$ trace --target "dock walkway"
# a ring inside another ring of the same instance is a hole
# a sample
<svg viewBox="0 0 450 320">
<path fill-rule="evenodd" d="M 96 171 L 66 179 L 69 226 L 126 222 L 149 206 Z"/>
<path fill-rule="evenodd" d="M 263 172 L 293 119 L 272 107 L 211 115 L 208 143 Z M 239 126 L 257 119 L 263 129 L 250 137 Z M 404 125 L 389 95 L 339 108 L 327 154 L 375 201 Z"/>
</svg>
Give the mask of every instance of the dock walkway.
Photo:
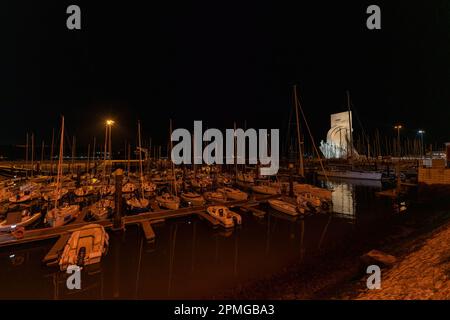
<svg viewBox="0 0 450 320">
<path fill-rule="evenodd" d="M 23 237 L 18 239 L 13 236 L 9 233 L 0 234 L 0 247 L 16 245 L 55 238 L 72 233 L 76 229 L 94 223 L 99 224 L 108 229 L 113 227 L 112 220 L 90 221 L 83 221 L 88 209 L 84 208 L 78 219 L 67 225 L 51 228 L 43 228 L 26 230 Z M 142 226 L 142 223 L 148 221 L 150 225 L 145 227 L 144 231 L 151 241 L 153 231 L 148 228 L 152 223 L 156 223 L 168 219 L 186 217 L 193 215 L 197 215 L 203 218 L 208 205 L 201 206 L 182 208 L 175 210 L 162 210 L 151 212 L 146 212 L 135 215 L 123 216 L 122 221 L 124 226 L 134 224 L 138 224 Z M 223 205 L 230 207 L 254 206 L 273 198 L 279 197 L 279 195 L 272 195 L 268 196 L 260 196 L 255 199 L 250 200 L 230 201 Z"/>
</svg>

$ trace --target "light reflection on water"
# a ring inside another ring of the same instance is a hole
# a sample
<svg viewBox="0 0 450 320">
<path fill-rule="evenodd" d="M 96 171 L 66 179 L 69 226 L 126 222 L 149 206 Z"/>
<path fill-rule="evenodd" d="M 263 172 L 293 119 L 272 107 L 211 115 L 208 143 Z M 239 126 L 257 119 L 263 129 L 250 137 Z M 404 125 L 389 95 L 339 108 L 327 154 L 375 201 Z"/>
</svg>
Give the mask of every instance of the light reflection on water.
<svg viewBox="0 0 450 320">
<path fill-rule="evenodd" d="M 82 270 L 82 291 L 70 291 L 65 286 L 65 274 L 40 262 L 55 241 L 48 241 L 11 248 L 0 249 L 0 299 L 28 299 L 99 299 L 122 298 L 126 299 L 209 298 L 252 280 L 256 280 L 279 271 L 292 262 L 308 262 L 311 257 L 319 252 L 326 254 L 334 249 L 336 245 L 344 245 L 354 240 L 355 224 L 359 228 L 364 228 L 374 219 L 382 220 L 390 215 L 389 207 L 373 195 L 381 186 L 356 182 L 330 181 L 328 185 L 333 189 L 333 215 L 319 215 L 296 220 L 276 212 L 266 206 L 261 207 L 268 213 L 264 218 L 256 218 L 250 213 L 239 212 L 243 218 L 242 228 L 229 232 L 219 229 L 213 230 L 211 226 L 195 217 L 167 221 L 163 224 L 155 226 L 156 243 L 152 245 L 145 243 L 141 229 L 131 226 L 122 234 L 111 234 L 109 251 L 100 264 Z"/>
</svg>

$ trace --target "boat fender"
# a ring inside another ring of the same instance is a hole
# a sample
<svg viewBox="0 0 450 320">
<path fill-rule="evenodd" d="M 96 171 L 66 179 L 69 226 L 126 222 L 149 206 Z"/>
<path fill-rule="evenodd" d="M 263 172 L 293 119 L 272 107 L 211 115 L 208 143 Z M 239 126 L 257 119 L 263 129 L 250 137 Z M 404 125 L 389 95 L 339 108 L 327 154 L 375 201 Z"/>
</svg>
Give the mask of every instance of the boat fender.
<svg viewBox="0 0 450 320">
<path fill-rule="evenodd" d="M 11 233 L 12 236 L 17 239 L 22 239 L 24 237 L 24 233 L 25 231 L 24 227 L 17 227 L 19 228 L 15 228 Z"/>
</svg>

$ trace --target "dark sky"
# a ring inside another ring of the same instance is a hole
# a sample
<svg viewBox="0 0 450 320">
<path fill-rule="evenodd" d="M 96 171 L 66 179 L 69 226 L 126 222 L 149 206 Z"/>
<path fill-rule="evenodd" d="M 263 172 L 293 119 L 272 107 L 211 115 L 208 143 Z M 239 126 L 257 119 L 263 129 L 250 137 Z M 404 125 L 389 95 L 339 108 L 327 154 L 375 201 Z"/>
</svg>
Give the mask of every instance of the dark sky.
<svg viewBox="0 0 450 320">
<path fill-rule="evenodd" d="M 317 141 L 324 138 L 329 124 L 329 113 L 346 110 L 345 91 L 349 89 L 355 110 L 368 133 L 376 127 L 386 134 L 393 134 L 392 125 L 399 121 L 406 126 L 405 134 L 412 134 L 419 128 L 426 129 L 429 141 L 450 141 L 450 4 L 446 1 L 295 1 L 283 4 L 279 1 L 186 1 L 178 3 L 170 1 L 1 1 L 0 102 L 1 114 L 0 145 L 24 143 L 26 131 L 34 131 L 38 140 L 50 139 L 52 127 L 58 128 L 60 115 L 65 114 L 69 137 L 75 133 L 80 144 L 86 144 L 93 135 L 103 141 L 103 120 L 110 116 L 118 122 L 113 134 L 116 143 L 122 146 L 125 139 L 135 139 L 137 119 L 141 120 L 146 136 L 151 136 L 155 143 L 166 143 L 169 120 L 171 116 L 176 127 L 191 128 L 194 120 L 203 120 L 208 127 L 231 128 L 236 120 L 238 125 L 258 128 L 285 128 L 292 105 L 292 84 L 298 84 L 304 109 Z M 66 9 L 69 4 L 79 4 L 82 11 L 82 31 L 71 31 L 66 28 Z M 366 9 L 369 4 L 378 4 L 382 11 L 382 30 L 371 31 L 366 28 Z M 360 131 L 359 123 L 355 123 L 355 132 Z"/>
</svg>

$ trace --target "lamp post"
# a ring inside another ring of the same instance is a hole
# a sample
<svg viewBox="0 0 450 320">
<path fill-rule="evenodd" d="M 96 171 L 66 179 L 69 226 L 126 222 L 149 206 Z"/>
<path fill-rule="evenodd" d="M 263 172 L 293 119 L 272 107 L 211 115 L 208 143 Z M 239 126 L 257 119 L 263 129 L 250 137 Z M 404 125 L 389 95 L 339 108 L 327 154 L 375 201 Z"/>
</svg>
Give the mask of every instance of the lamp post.
<svg viewBox="0 0 450 320">
<path fill-rule="evenodd" d="M 401 157 L 401 153 L 400 138 L 400 130 L 403 128 L 402 125 L 397 125 L 393 127 L 395 128 L 394 129 L 398 130 L 397 131 L 397 154 L 399 158 Z"/>
<path fill-rule="evenodd" d="M 105 154 L 104 156 L 106 162 L 107 157 L 107 153 L 108 155 L 108 159 L 111 160 L 111 153 L 112 149 L 111 138 L 111 130 L 112 126 L 116 123 L 114 122 L 116 121 L 108 119 L 105 123 L 106 124 L 105 143 Z"/>
<path fill-rule="evenodd" d="M 424 137 L 425 131 L 423 130 L 419 130 L 416 132 L 420 135 L 421 143 L 420 147 L 421 149 L 421 156 L 423 159 L 424 153 Z"/>
</svg>

